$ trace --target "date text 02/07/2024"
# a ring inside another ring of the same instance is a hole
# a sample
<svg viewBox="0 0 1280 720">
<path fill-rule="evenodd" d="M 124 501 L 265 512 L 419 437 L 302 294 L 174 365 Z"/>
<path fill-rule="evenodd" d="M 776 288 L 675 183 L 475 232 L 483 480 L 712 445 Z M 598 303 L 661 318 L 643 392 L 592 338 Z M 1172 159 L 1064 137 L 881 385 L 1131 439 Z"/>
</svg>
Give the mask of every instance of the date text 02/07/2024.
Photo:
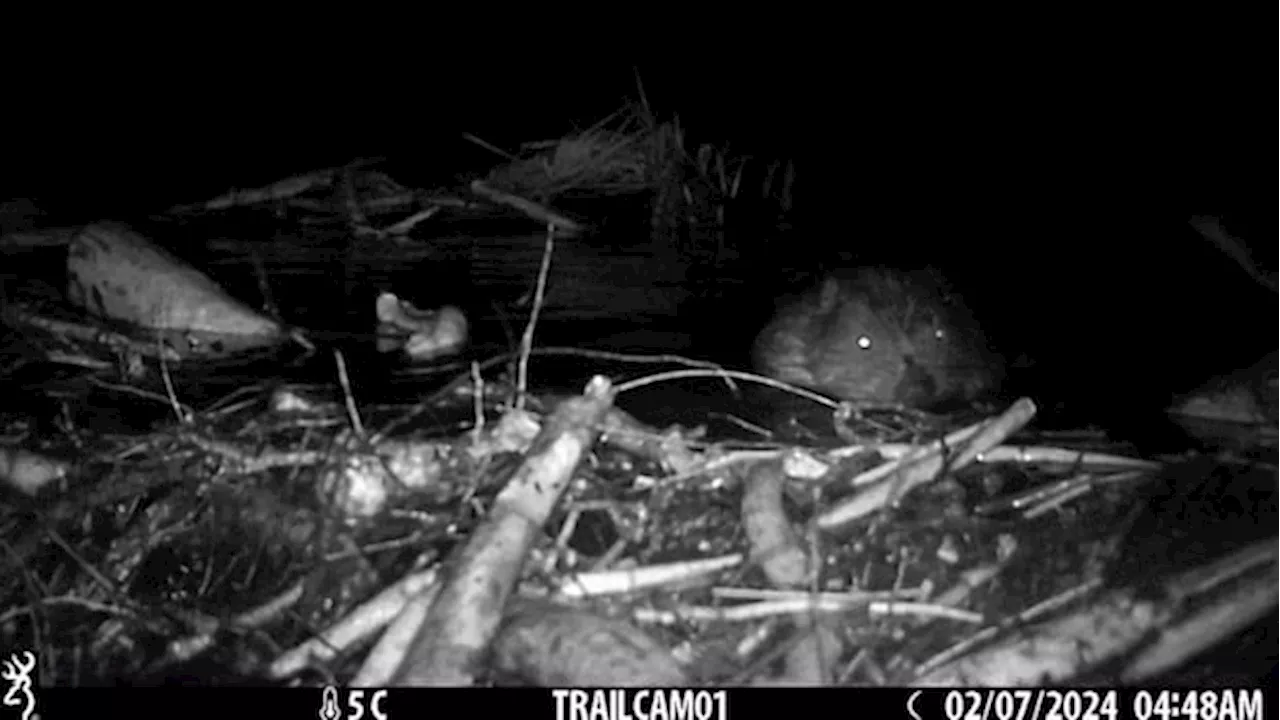
<svg viewBox="0 0 1280 720">
<path fill-rule="evenodd" d="M 907 704 L 907 714 L 915 720 L 938 716 L 947 720 L 1262 720 L 1270 716 L 1265 707 L 1265 697 L 1261 689 L 1128 689 L 1100 688 L 1096 689 L 975 689 L 934 691 L 933 698 L 922 697 L 924 690 L 913 693 Z"/>
</svg>

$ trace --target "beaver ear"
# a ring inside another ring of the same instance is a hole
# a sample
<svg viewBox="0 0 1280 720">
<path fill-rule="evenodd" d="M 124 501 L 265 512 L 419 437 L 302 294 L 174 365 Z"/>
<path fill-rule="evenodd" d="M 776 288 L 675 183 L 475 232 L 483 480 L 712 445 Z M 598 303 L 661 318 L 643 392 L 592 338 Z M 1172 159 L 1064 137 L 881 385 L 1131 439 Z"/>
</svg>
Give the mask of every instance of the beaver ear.
<svg viewBox="0 0 1280 720">
<path fill-rule="evenodd" d="M 829 275 L 824 280 L 820 290 L 819 299 L 819 306 L 822 308 L 831 308 L 836 305 L 839 297 L 840 289 L 840 284 L 837 278 Z"/>
</svg>

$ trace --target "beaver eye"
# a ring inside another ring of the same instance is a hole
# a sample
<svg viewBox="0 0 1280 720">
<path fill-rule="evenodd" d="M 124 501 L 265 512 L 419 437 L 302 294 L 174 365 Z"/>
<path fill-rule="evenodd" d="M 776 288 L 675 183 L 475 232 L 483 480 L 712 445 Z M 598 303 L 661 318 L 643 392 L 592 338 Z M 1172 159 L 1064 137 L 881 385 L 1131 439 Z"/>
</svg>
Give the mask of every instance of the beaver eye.
<svg viewBox="0 0 1280 720">
<path fill-rule="evenodd" d="M 859 335 L 856 341 L 857 346 L 861 349 L 866 350 L 872 346 L 872 342 L 871 338 L 867 335 Z"/>
</svg>

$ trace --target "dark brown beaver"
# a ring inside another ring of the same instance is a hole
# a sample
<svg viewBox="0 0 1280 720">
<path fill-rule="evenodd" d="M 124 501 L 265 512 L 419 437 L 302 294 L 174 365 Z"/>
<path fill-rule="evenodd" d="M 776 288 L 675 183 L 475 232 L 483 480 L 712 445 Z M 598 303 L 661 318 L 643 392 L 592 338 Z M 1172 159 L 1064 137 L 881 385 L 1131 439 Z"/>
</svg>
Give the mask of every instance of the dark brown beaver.
<svg viewBox="0 0 1280 720">
<path fill-rule="evenodd" d="M 774 317 L 756 339 L 752 358 L 758 373 L 844 399 L 903 404 L 923 408 L 973 400 L 995 388 L 1001 373 L 996 356 L 989 352 L 977 326 L 963 306 L 928 275 L 880 268 L 864 268 L 828 274 L 818 285 L 799 295 L 782 300 Z"/>
</svg>

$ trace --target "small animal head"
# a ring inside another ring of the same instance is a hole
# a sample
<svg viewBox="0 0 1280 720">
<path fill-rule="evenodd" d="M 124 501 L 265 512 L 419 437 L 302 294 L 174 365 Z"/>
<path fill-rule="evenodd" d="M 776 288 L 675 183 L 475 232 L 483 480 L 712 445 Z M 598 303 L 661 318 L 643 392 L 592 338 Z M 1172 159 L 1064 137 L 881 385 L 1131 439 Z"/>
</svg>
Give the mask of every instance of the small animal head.
<svg viewBox="0 0 1280 720">
<path fill-rule="evenodd" d="M 879 268 L 862 268 L 828 274 L 815 289 L 787 302 L 756 342 L 756 365 L 765 372 L 783 380 L 845 398 L 923 406 L 973 399 L 993 386 L 992 361 L 975 323 L 958 300 L 940 291 L 943 286 L 928 275 L 915 275 Z"/>
</svg>

